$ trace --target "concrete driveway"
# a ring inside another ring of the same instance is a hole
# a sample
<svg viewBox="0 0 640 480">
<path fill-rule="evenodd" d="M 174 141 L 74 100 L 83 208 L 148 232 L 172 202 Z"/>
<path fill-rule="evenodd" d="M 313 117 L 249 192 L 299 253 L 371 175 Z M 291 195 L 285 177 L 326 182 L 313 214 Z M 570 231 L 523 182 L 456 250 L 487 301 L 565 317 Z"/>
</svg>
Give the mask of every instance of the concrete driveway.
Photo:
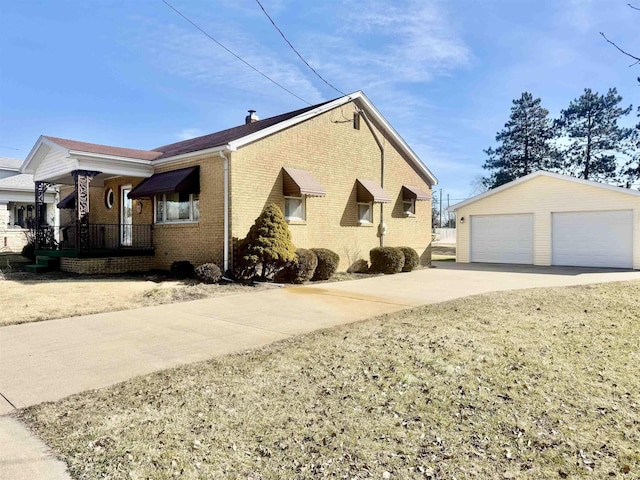
<svg viewBox="0 0 640 480">
<path fill-rule="evenodd" d="M 278 340 L 319 329 L 366 319 L 376 315 L 486 292 L 537 287 L 548 287 L 640 279 L 640 272 L 552 267 L 519 267 L 499 265 L 464 265 L 451 262 L 435 262 L 436 268 L 389 276 L 381 276 L 353 281 L 265 290 L 259 292 L 116 312 L 2 327 L 0 333 L 0 415 L 45 401 L 53 401 L 90 389 L 100 388 L 143 374 L 265 345 Z M 0 440 L 5 423 L 0 421 Z"/>
</svg>

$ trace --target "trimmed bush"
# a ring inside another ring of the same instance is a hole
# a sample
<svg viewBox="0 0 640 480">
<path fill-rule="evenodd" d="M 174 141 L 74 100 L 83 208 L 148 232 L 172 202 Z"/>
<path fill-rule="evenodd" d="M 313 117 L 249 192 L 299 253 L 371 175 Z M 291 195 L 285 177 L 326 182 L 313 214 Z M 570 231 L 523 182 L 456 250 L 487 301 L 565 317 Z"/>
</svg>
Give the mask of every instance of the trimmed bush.
<svg viewBox="0 0 640 480">
<path fill-rule="evenodd" d="M 260 279 L 264 281 L 271 275 L 280 269 L 288 262 L 295 259 L 295 247 L 292 242 L 288 225 L 280 208 L 276 204 L 271 204 L 264 209 L 251 228 L 239 247 L 242 251 L 241 259 L 237 269 L 244 271 L 248 271 L 252 269 L 257 272 L 260 268 Z"/>
<path fill-rule="evenodd" d="M 402 269 L 403 272 L 409 272 L 413 270 L 419 266 L 420 259 L 417 253 L 413 248 L 405 246 L 397 247 L 399 249 L 403 252 L 405 258 L 404 265 Z"/>
<path fill-rule="evenodd" d="M 176 261 L 172 263 L 170 268 L 170 272 L 173 277 L 180 279 L 184 279 L 193 277 L 194 273 L 194 267 L 192 263 L 188 261 Z"/>
<path fill-rule="evenodd" d="M 371 271 L 377 273 L 393 274 L 401 272 L 405 262 L 404 253 L 400 249 L 393 247 L 377 247 L 370 250 Z"/>
<path fill-rule="evenodd" d="M 220 269 L 216 264 L 212 263 L 205 263 L 195 268 L 194 272 L 196 277 L 199 281 L 203 283 L 210 284 L 218 283 L 222 277 L 222 273 Z"/>
<path fill-rule="evenodd" d="M 338 254 L 326 248 L 314 248 L 311 250 L 317 255 L 318 263 L 314 274 L 311 279 L 312 281 L 327 280 L 334 274 L 338 267 L 340 260 L 340 258 Z"/>
<path fill-rule="evenodd" d="M 347 270 L 347 273 L 367 273 L 369 268 L 369 265 L 367 260 L 363 259 L 358 259 L 360 260 L 356 260 Z"/>
<path fill-rule="evenodd" d="M 318 264 L 318 259 L 316 254 L 312 250 L 304 249 L 296 249 L 296 260 L 287 263 L 284 268 L 275 275 L 274 279 L 279 282 L 300 284 L 311 279 L 314 274 Z"/>
</svg>

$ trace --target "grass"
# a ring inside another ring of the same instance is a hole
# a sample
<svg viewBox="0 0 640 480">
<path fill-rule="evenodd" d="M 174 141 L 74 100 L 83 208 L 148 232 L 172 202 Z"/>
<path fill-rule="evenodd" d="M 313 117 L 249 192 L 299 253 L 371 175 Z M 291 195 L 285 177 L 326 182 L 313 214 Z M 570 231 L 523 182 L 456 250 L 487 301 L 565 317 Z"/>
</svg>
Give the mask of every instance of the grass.
<svg viewBox="0 0 640 480">
<path fill-rule="evenodd" d="M 587 286 L 494 293 L 425 307 L 280 342 L 266 348 L 162 372 L 22 411 L 21 415 L 68 465 L 74 478 L 187 479 L 224 478 L 261 479 L 298 478 L 524 478 L 640 478 L 640 400 L 638 322 L 640 307 L 640 281 Z"/>
<path fill-rule="evenodd" d="M 230 283 L 209 285 L 198 283 L 192 280 L 179 281 L 163 273 L 151 274 L 79 275 L 62 272 L 50 272 L 42 274 L 34 274 L 23 271 L 18 267 L 0 268 L 0 303 L 3 313 L 0 317 L 0 326 L 122 310 L 169 303 L 174 303 L 249 292 L 274 287 L 271 283 L 260 283 L 252 286 Z M 338 271 L 328 282 L 353 280 L 370 276 L 366 274 L 350 274 Z M 0 256 L 0 265 L 4 266 L 3 257 Z M 9 265 L 16 265 L 20 262 L 10 261 Z"/>
</svg>

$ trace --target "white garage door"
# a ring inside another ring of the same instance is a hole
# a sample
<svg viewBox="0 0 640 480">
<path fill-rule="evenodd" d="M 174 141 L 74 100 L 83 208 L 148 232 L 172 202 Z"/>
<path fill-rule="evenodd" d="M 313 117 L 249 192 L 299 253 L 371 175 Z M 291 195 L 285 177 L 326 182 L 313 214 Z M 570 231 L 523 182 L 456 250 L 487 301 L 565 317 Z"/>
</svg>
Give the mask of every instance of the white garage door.
<svg viewBox="0 0 640 480">
<path fill-rule="evenodd" d="M 632 211 L 578 212 L 552 213 L 552 265 L 605 267 L 620 268 L 633 268 L 633 220 Z"/>
<path fill-rule="evenodd" d="M 471 262 L 533 264 L 533 214 L 514 214 L 512 215 L 471 215 Z"/>
</svg>

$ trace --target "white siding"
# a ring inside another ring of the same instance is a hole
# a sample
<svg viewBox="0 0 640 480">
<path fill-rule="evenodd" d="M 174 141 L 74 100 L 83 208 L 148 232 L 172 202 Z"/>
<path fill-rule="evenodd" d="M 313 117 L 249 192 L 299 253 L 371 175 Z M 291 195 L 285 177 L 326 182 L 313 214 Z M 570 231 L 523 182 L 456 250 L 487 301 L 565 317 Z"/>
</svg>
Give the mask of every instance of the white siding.
<svg viewBox="0 0 640 480">
<path fill-rule="evenodd" d="M 78 169 L 77 160 L 68 157 L 67 154 L 55 149 L 51 149 L 39 165 L 34 173 L 34 181 L 51 179 L 69 174 L 72 171 Z"/>
<path fill-rule="evenodd" d="M 455 212 L 458 219 L 457 230 L 457 261 L 465 263 L 470 262 L 470 221 L 466 221 L 473 215 L 534 213 L 534 265 L 551 265 L 551 218 L 553 212 L 566 212 L 628 210 L 633 210 L 633 268 L 640 269 L 640 196 L 633 195 L 553 177 L 539 176 L 461 207 Z M 459 221 L 465 217 L 464 223 Z"/>
</svg>

